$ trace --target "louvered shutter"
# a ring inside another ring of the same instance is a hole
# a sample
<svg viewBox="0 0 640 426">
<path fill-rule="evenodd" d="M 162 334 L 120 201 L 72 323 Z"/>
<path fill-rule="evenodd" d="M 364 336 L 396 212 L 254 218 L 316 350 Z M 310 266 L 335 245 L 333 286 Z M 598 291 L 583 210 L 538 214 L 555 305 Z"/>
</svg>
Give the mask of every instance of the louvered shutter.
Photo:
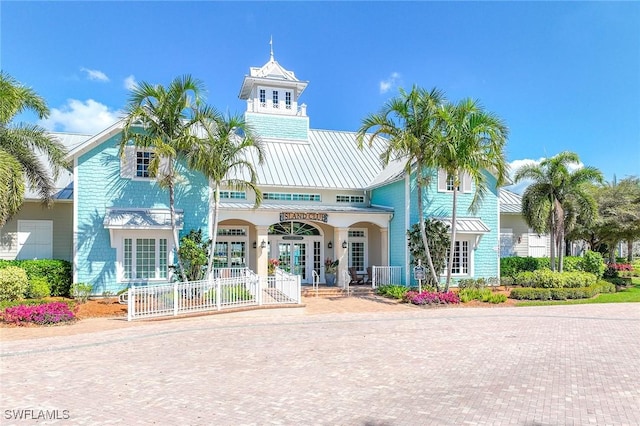
<svg viewBox="0 0 640 426">
<path fill-rule="evenodd" d="M 136 148 L 133 146 L 126 146 L 124 150 L 124 154 L 120 160 L 120 175 L 122 178 L 131 179 L 135 177 L 136 163 Z"/>
<path fill-rule="evenodd" d="M 464 193 L 470 193 L 471 191 L 471 185 L 472 181 L 471 176 L 467 173 L 466 172 L 461 175 L 462 183 L 461 187 Z"/>
<path fill-rule="evenodd" d="M 438 172 L 438 192 L 446 192 L 447 186 L 447 172 L 441 169 Z"/>
</svg>

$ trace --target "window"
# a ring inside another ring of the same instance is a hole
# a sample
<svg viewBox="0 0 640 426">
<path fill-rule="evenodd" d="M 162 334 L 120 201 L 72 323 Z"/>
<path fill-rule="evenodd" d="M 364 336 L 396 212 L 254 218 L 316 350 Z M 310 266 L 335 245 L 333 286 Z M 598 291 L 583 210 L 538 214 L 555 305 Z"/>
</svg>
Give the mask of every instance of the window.
<svg viewBox="0 0 640 426">
<path fill-rule="evenodd" d="M 154 157 L 154 153 L 149 151 L 136 151 L 136 172 L 135 176 L 143 178 L 150 178 L 149 167 L 150 163 Z"/>
<path fill-rule="evenodd" d="M 312 194 L 278 193 L 263 193 L 263 200 L 298 201 L 321 201 L 320 194 Z"/>
<path fill-rule="evenodd" d="M 453 176 L 448 174 L 445 170 L 438 170 L 438 180 L 437 184 L 438 192 L 453 192 L 454 185 L 454 181 Z M 471 178 L 469 174 L 465 173 L 461 173 L 459 185 L 457 189 L 463 193 L 471 193 Z"/>
<path fill-rule="evenodd" d="M 447 175 L 446 188 L 447 191 L 453 191 L 454 189 L 454 176 L 450 175 Z M 458 184 L 457 189 L 459 192 L 460 190 L 460 184 Z"/>
<path fill-rule="evenodd" d="M 452 271 L 452 275 L 469 275 L 470 271 L 469 244 L 469 241 L 464 240 L 460 241 L 455 241 Z M 447 260 L 449 255 L 447 254 Z"/>
<path fill-rule="evenodd" d="M 292 105 L 291 100 L 291 92 L 287 92 L 289 91 L 285 92 L 285 101 L 286 109 L 291 109 Z"/>
<path fill-rule="evenodd" d="M 220 191 L 220 198 L 223 199 L 246 199 L 246 192 L 242 191 Z"/>
<path fill-rule="evenodd" d="M 248 229 L 245 227 L 229 228 L 231 227 L 219 227 L 217 234 L 218 236 L 214 252 L 214 268 L 226 268 L 231 267 L 236 268 L 245 267 L 247 264 L 247 257 Z"/>
<path fill-rule="evenodd" d="M 336 202 L 339 203 L 364 203 L 364 196 L 356 195 L 337 195 L 336 198 Z"/>
<path fill-rule="evenodd" d="M 349 267 L 355 267 L 357 271 L 366 271 L 367 255 L 366 249 L 367 247 L 367 236 L 366 229 L 351 229 L 348 231 L 349 251 Z"/>
<path fill-rule="evenodd" d="M 124 280 L 145 280 L 166 279 L 168 271 L 168 240 L 165 238 L 123 238 L 123 259 L 122 263 Z"/>
<path fill-rule="evenodd" d="M 278 91 L 273 91 L 272 94 L 272 98 L 273 108 L 279 108 Z"/>
<path fill-rule="evenodd" d="M 259 94 L 259 98 L 260 106 L 262 107 L 266 107 L 266 90 L 264 89 L 260 89 Z"/>
</svg>

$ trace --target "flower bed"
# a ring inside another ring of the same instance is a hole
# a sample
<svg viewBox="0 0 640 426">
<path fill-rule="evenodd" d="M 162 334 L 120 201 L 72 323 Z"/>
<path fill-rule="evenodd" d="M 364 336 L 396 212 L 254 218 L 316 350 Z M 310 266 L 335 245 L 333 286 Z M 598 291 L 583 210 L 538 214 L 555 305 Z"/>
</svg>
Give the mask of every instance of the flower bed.
<svg viewBox="0 0 640 426">
<path fill-rule="evenodd" d="M 76 320 L 76 315 L 77 307 L 71 308 L 67 303 L 61 302 L 53 302 L 37 305 L 20 305 L 5 308 L 0 314 L 0 318 L 3 322 L 11 324 L 20 325 L 34 324 L 43 325 L 49 325 L 70 322 Z"/>
<path fill-rule="evenodd" d="M 417 305 L 428 305 L 451 304 L 459 304 L 460 300 L 457 294 L 451 291 L 444 293 L 425 291 L 421 292 L 409 291 L 404 295 L 403 301 Z"/>
</svg>

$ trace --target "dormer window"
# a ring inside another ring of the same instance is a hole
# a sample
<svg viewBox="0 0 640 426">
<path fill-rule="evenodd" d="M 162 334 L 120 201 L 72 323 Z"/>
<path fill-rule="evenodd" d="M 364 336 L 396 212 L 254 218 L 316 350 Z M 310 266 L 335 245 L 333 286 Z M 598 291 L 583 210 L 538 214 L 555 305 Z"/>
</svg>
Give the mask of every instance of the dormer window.
<svg viewBox="0 0 640 426">
<path fill-rule="evenodd" d="M 260 89 L 259 94 L 259 99 L 261 108 L 262 107 L 266 107 L 266 90 L 264 89 Z"/>
<path fill-rule="evenodd" d="M 278 95 L 278 91 L 274 91 L 273 90 L 272 95 L 273 108 L 279 108 L 279 102 Z"/>
<path fill-rule="evenodd" d="M 154 152 L 144 151 L 136 151 L 136 177 L 143 178 L 147 178 L 151 177 L 149 171 L 149 163 L 153 160 L 154 156 Z"/>
<path fill-rule="evenodd" d="M 292 105 L 291 100 L 291 92 L 287 91 L 286 93 L 285 91 L 285 101 L 286 109 L 291 109 Z"/>
</svg>

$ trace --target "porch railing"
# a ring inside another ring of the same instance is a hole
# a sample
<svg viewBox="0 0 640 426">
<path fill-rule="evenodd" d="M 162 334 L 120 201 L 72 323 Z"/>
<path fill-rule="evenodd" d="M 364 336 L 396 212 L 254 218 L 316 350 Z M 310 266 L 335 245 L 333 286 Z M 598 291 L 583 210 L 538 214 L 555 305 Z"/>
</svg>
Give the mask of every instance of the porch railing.
<svg viewBox="0 0 640 426">
<path fill-rule="evenodd" d="M 398 285 L 402 283 L 402 266 L 372 266 L 372 287 L 375 288 L 382 285 L 389 285 L 391 284 Z"/>
<path fill-rule="evenodd" d="M 299 277 L 284 273 L 275 276 L 272 280 L 268 280 L 264 277 L 260 277 L 247 268 L 236 277 L 214 278 L 207 280 L 143 286 L 133 286 L 127 291 L 128 320 L 166 316 L 176 316 L 181 314 L 210 311 L 252 306 L 286 304 L 299 304 L 301 300 L 301 290 Z"/>
</svg>

